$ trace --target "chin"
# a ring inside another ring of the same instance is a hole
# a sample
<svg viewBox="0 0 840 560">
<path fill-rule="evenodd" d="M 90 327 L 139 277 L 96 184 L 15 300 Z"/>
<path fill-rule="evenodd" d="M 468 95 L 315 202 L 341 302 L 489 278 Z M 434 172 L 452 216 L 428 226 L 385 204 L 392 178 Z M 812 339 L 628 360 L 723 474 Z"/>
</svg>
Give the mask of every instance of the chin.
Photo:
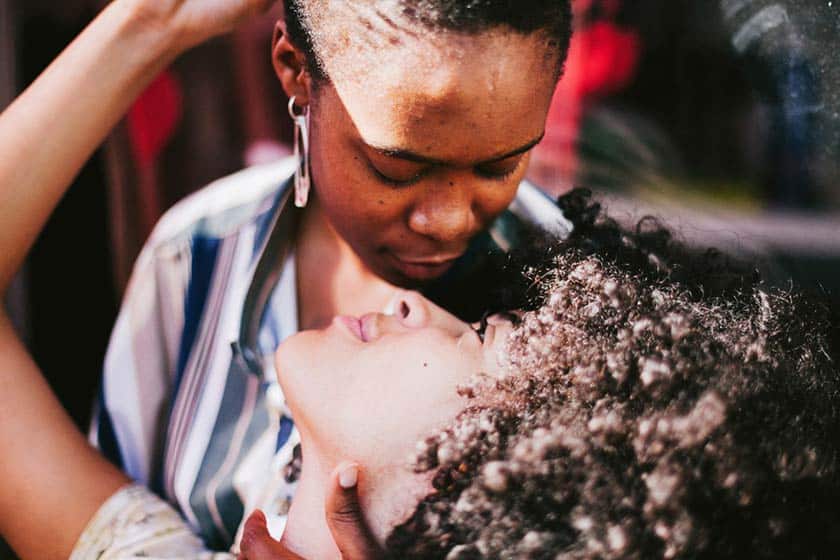
<svg viewBox="0 0 840 560">
<path fill-rule="evenodd" d="M 418 291 L 438 278 L 438 277 L 428 279 L 426 278 L 412 278 L 399 271 L 391 269 L 381 270 L 383 271 L 375 270 L 376 274 L 389 283 L 399 288 Z"/>
<path fill-rule="evenodd" d="M 433 275 L 425 275 L 421 277 L 412 276 L 388 264 L 381 259 L 377 259 L 374 261 L 366 264 L 371 271 L 384 280 L 393 285 L 400 288 L 419 291 L 436 280 L 444 275 L 446 271 Z"/>
<path fill-rule="evenodd" d="M 307 356 L 311 356 L 313 347 L 312 340 L 314 333 L 310 331 L 301 331 L 285 339 L 278 347 L 274 354 L 275 364 L 278 380 L 285 393 L 287 389 L 286 384 L 290 383 L 289 375 L 296 369 L 294 365 L 301 362 L 306 363 Z"/>
</svg>

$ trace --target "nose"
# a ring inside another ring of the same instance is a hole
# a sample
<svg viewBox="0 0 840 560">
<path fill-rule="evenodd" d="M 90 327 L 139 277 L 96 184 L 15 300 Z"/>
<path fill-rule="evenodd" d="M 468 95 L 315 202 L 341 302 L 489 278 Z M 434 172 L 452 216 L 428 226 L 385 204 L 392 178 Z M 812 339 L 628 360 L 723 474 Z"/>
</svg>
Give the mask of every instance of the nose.
<svg viewBox="0 0 840 560">
<path fill-rule="evenodd" d="M 449 246 L 468 240 L 477 232 L 479 221 L 475 212 L 471 190 L 467 184 L 460 184 L 453 178 L 444 178 L 440 184 L 431 186 L 424 196 L 412 209 L 408 221 L 409 227 L 412 231 L 436 241 L 442 245 Z"/>
<path fill-rule="evenodd" d="M 401 325 L 411 328 L 422 328 L 428 326 L 430 322 L 430 310 L 427 303 L 430 303 L 417 292 L 409 291 L 400 291 L 395 298 L 393 307 L 395 316 L 397 317 Z"/>
<path fill-rule="evenodd" d="M 436 305 L 417 292 L 409 291 L 402 291 L 395 296 L 393 308 L 395 316 L 403 327 L 414 329 L 429 327 L 440 328 L 456 337 L 464 333 L 471 330 L 470 326 L 445 310 Z"/>
</svg>

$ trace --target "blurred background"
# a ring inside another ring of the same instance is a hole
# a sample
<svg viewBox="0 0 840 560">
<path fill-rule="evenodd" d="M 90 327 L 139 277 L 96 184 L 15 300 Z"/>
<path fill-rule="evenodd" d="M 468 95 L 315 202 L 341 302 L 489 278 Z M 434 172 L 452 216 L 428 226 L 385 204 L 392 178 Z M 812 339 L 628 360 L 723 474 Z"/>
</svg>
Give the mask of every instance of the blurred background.
<svg viewBox="0 0 840 560">
<path fill-rule="evenodd" d="M 576 31 L 564 79 L 557 89 L 545 139 L 534 154 L 530 178 L 555 196 L 581 185 L 600 195 L 616 218 L 630 225 L 650 214 L 677 228 L 679 238 L 701 247 L 710 246 L 758 259 L 771 281 L 840 292 L 840 55 L 840 0 L 575 0 Z M 291 132 L 284 96 L 268 59 L 275 12 L 229 36 L 198 47 L 175 62 L 137 101 L 124 121 L 88 164 L 40 238 L 7 303 L 24 338 L 60 398 L 81 428 L 86 426 L 108 336 L 134 259 L 157 218 L 174 202 L 216 178 L 252 164 L 268 162 L 288 155 Z M 0 0 L 0 109 L 23 90 L 96 14 L 102 0 Z"/>
</svg>

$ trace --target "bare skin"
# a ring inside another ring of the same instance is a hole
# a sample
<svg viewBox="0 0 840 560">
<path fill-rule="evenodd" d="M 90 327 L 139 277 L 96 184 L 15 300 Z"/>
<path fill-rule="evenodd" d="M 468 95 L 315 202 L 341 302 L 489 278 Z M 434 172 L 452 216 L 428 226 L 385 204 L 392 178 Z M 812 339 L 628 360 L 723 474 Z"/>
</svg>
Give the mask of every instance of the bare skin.
<svg viewBox="0 0 840 560">
<path fill-rule="evenodd" d="M 502 316 L 490 317 L 482 338 L 475 330 L 415 292 L 402 291 L 395 297 L 395 315 L 369 313 L 359 318 L 337 317 L 328 328 L 301 332 L 281 343 L 276 355 L 278 378 L 300 431 L 304 460 L 299 484 L 281 542 L 303 557 L 325 559 L 341 557 L 330 536 L 330 513 L 325 514 L 324 489 L 336 484 L 336 471 L 342 469 L 344 457 L 365 465 L 364 477 L 359 480 L 362 507 L 375 542 L 384 543 L 392 529 L 411 515 L 420 500 L 433 491 L 428 475 L 415 473 L 410 460 L 418 442 L 429 434 L 452 423 L 465 406 L 476 406 L 477 401 L 464 398 L 456 388 L 469 382 L 478 372 L 486 378 L 501 377 L 507 340 L 514 326 Z M 272 551 L 278 546 L 269 536 L 263 516 L 256 515 L 248 521 L 243 551 L 249 560 L 283 558 Z M 308 358 L 316 351 L 320 357 L 316 362 Z"/>
<path fill-rule="evenodd" d="M 174 56 L 173 38 L 157 25 L 139 25 L 137 7 L 128 1 L 113 3 L 0 118 L 0 253 L 0 293 L 5 293 L 11 280 L 48 217 L 78 171 L 142 89 Z M 5 452 L 0 467 L 0 532 L 22 558 L 67 558 L 82 530 L 101 504 L 129 480 L 92 450 L 60 406 L 4 315 L 0 315 L 0 381 L 5 389 L 0 394 L 0 406 L 4 419 L 0 427 L 0 441 Z"/>
<path fill-rule="evenodd" d="M 327 525 L 331 534 L 345 536 L 334 541 L 342 560 L 376 560 L 384 555 L 373 534 L 361 520 L 363 517 L 356 485 L 359 477 L 358 465 L 350 462 L 345 462 L 338 465 L 331 475 L 327 488 L 327 499 L 325 507 Z M 261 511 L 255 511 L 246 522 L 240 547 L 239 560 L 301 560 L 305 557 L 295 552 L 287 543 L 274 540 L 269 533 L 265 516 Z M 348 487 L 348 481 L 354 483 Z"/>
</svg>

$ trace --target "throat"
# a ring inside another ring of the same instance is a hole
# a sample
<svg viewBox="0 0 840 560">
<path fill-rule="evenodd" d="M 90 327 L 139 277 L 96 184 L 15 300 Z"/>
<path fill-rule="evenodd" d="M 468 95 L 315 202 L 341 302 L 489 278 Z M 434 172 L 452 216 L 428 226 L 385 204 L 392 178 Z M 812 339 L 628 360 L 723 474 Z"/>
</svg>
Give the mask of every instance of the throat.
<svg viewBox="0 0 840 560">
<path fill-rule="evenodd" d="M 339 559 L 340 554 L 335 544 L 326 521 L 325 510 L 326 491 L 329 483 L 329 472 L 316 455 L 309 452 L 303 467 L 298 487 L 289 514 L 286 526 L 281 541 L 288 549 L 304 558 Z"/>
<path fill-rule="evenodd" d="M 301 330 L 326 327 L 336 315 L 351 315 L 355 316 L 374 311 L 382 311 L 397 289 L 370 271 L 350 246 L 336 231 L 329 222 L 316 200 L 306 211 L 303 217 L 299 233 L 296 254 L 296 262 L 299 311 L 299 323 Z"/>
</svg>

